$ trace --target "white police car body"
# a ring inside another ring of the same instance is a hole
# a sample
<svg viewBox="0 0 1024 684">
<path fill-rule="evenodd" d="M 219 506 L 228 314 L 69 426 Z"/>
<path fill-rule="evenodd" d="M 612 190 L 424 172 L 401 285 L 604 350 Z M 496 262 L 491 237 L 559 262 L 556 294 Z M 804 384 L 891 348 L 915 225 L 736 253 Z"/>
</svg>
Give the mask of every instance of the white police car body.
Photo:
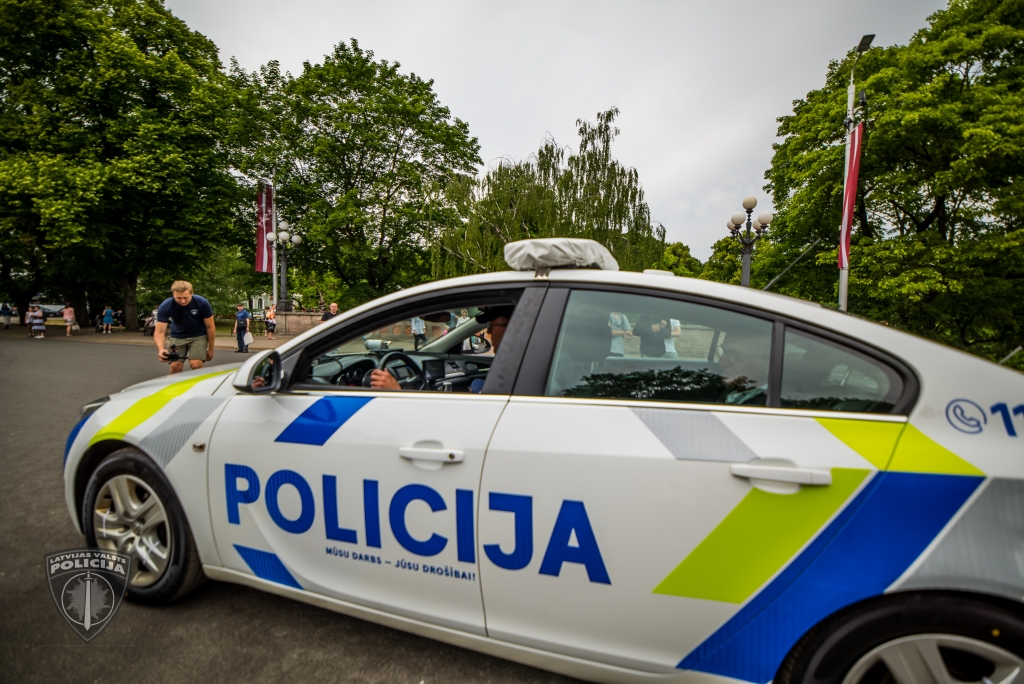
<svg viewBox="0 0 1024 684">
<path fill-rule="evenodd" d="M 359 307 L 237 368 L 213 368 L 136 385 L 90 408 L 67 440 L 65 478 L 68 509 L 90 544 L 130 551 L 135 559 L 129 598 L 154 604 L 172 600 L 205 577 L 240 583 L 483 652 L 594 681 L 749 681 L 896 682 L 1012 681 L 1024 664 L 1024 376 L 999 366 L 887 327 L 778 295 L 661 274 L 544 267 L 447 280 L 400 292 Z M 496 356 L 471 314 L 512 305 L 515 309 Z M 387 366 L 408 391 L 378 391 L 361 386 L 367 370 Z"/>
</svg>

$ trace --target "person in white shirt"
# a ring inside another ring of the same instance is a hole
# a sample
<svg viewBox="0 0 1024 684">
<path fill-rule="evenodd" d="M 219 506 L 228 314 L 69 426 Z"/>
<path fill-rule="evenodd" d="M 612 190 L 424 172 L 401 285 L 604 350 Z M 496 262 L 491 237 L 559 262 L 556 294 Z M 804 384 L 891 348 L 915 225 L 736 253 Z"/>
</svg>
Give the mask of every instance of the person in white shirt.
<svg viewBox="0 0 1024 684">
<path fill-rule="evenodd" d="M 411 324 L 411 329 L 414 339 L 414 349 L 418 350 L 421 344 L 425 344 L 427 340 L 425 333 L 425 322 L 422 318 L 416 317 L 410 318 Z"/>
<path fill-rule="evenodd" d="M 610 356 L 620 357 L 624 357 L 624 347 L 625 339 L 632 339 L 632 328 L 627 317 L 623 314 L 618 312 L 611 312 L 609 315 L 608 324 L 611 330 L 611 339 Z"/>
<path fill-rule="evenodd" d="M 671 332 L 670 336 L 664 340 L 665 348 L 664 358 L 678 358 L 678 354 L 675 345 L 675 338 L 681 337 L 681 325 L 679 319 L 670 319 Z"/>
</svg>

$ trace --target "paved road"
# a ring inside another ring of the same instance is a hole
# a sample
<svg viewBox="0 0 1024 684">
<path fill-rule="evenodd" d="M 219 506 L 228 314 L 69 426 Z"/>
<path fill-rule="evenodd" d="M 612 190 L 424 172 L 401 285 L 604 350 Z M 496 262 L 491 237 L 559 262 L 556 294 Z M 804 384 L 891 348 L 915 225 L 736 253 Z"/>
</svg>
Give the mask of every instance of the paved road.
<svg viewBox="0 0 1024 684">
<path fill-rule="evenodd" d="M 210 582 L 173 605 L 152 609 L 125 602 L 112 624 L 88 645 L 72 632 L 57 612 L 46 585 L 42 560 L 48 552 L 83 546 L 83 539 L 72 526 L 64 501 L 61 465 L 64 442 L 82 404 L 163 372 L 149 348 L 111 344 L 83 344 L 61 338 L 33 340 L 0 329 L 0 426 L 0 634 L 0 682 L 106 682 L 129 678 L 147 682 L 321 682 L 567 682 L 571 680 L 234 585 Z M 239 357 L 218 351 L 214 362 L 230 362 Z"/>
</svg>

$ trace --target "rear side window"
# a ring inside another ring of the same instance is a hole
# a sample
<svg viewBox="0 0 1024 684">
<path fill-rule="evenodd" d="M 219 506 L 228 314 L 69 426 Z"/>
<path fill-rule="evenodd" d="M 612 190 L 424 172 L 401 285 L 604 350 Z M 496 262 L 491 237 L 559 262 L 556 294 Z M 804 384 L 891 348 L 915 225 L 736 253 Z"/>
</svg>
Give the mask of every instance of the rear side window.
<svg viewBox="0 0 1024 684">
<path fill-rule="evenodd" d="M 711 306 L 645 295 L 574 289 L 566 305 L 545 392 L 546 396 L 553 396 L 766 406 L 773 325 L 770 321 Z"/>
<path fill-rule="evenodd" d="M 854 350 L 816 336 L 794 330 L 787 327 L 781 386 L 781 407 L 820 410 L 883 413 L 890 412 L 903 392 L 903 381 L 895 371 L 883 363 Z"/>
</svg>

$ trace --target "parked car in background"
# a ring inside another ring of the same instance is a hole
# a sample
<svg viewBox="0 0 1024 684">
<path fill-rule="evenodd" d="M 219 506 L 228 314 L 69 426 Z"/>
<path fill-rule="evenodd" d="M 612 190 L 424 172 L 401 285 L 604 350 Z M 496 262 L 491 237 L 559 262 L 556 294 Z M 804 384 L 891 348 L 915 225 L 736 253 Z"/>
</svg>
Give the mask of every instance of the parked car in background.
<svg viewBox="0 0 1024 684">
<path fill-rule="evenodd" d="M 64 306 L 60 304 L 41 304 L 40 307 L 43 312 L 45 318 L 58 318 L 62 317 L 62 313 Z"/>
</svg>

